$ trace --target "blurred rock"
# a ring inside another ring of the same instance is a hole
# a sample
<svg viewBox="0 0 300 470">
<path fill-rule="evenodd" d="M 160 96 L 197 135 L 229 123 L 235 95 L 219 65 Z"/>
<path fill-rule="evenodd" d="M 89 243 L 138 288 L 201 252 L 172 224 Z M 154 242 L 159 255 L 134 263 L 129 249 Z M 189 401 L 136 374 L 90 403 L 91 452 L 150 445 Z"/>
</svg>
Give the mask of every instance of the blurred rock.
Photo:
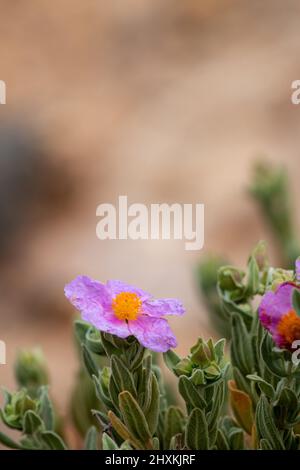
<svg viewBox="0 0 300 470">
<path fill-rule="evenodd" d="M 55 216 L 56 213 L 61 212 L 70 201 L 72 193 L 72 186 L 70 176 L 66 170 L 54 164 L 43 145 L 31 131 L 16 123 L 1 126 L 0 133 L 0 259 L 6 259 L 16 254 L 18 238 L 34 224 L 41 221 L 44 217 Z"/>
</svg>

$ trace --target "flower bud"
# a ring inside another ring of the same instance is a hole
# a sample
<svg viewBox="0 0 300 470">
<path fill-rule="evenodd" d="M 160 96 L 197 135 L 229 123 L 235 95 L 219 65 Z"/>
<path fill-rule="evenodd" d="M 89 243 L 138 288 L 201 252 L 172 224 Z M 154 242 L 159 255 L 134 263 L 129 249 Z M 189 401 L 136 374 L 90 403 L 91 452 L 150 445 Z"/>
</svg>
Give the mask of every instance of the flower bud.
<svg viewBox="0 0 300 470">
<path fill-rule="evenodd" d="M 272 290 L 275 291 L 279 286 L 285 282 L 294 282 L 295 280 L 294 274 L 293 270 L 286 270 L 279 268 L 272 270 L 270 281 Z"/>
<path fill-rule="evenodd" d="M 239 291 L 244 289 L 242 281 L 245 275 L 243 271 L 230 266 L 225 266 L 220 268 L 218 273 L 218 277 L 219 287 L 224 291 Z"/>
<path fill-rule="evenodd" d="M 12 394 L 6 393 L 6 403 L 2 412 L 2 416 L 4 421 L 6 425 L 12 428 L 22 430 L 23 427 L 22 422 L 24 414 L 29 410 L 36 411 L 38 407 L 38 401 L 31 399 L 26 390 L 21 390 Z"/>
<path fill-rule="evenodd" d="M 42 385 L 46 385 L 48 382 L 48 375 L 45 360 L 42 353 L 39 349 L 35 349 L 31 351 L 27 350 L 21 351 L 18 356 L 15 365 L 15 373 L 16 379 L 20 387 L 28 388 L 29 394 L 34 394 L 37 389 Z"/>
</svg>

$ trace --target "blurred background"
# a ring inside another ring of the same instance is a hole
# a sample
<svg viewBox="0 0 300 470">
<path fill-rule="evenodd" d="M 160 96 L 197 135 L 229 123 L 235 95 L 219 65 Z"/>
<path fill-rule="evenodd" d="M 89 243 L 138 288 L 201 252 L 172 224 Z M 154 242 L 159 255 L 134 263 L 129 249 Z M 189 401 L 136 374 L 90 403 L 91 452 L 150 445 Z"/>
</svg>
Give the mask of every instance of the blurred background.
<svg viewBox="0 0 300 470">
<path fill-rule="evenodd" d="M 0 366 L 0 384 L 14 388 L 12 364 L 19 349 L 40 344 L 48 360 L 53 394 L 63 414 L 67 412 L 68 399 L 77 366 L 72 330 L 74 312 L 63 296 L 63 286 L 78 274 L 85 274 L 103 281 L 113 278 L 135 284 L 158 296 L 181 298 L 187 309 L 186 319 L 171 321 L 179 341 L 178 353 L 184 353 L 198 336 L 214 335 L 203 299 L 199 295 L 195 273 L 198 263 L 209 253 L 223 256 L 238 265 L 244 265 L 251 249 L 259 239 L 268 240 L 272 262 L 278 261 L 278 248 L 269 229 L 248 191 L 255 162 L 263 156 L 269 167 L 282 165 L 286 168 L 295 209 L 300 195 L 299 147 L 300 109 L 291 103 L 291 82 L 300 78 L 299 51 L 299 24 L 300 4 L 295 0 L 184 0 L 118 0 L 107 2 L 99 0 L 64 0 L 53 2 L 0 0 L 2 22 L 0 26 L 0 77 L 7 85 L 7 105 L 0 105 L 0 338 L 7 343 L 7 366 Z M 99 241 L 96 237 L 96 207 L 103 202 L 117 203 L 118 195 L 127 195 L 129 203 L 205 203 L 205 248 L 200 252 L 186 252 L 182 241 Z M 299 227 L 298 211 L 293 211 L 293 222 Z"/>
</svg>

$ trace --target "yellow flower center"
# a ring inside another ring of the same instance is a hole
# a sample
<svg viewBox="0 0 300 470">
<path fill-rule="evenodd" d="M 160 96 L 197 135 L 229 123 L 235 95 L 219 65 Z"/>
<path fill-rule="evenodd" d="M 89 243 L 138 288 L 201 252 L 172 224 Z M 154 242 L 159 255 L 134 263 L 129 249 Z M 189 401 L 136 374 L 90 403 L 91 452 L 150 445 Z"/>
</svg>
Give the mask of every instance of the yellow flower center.
<svg viewBox="0 0 300 470">
<path fill-rule="evenodd" d="M 278 325 L 277 330 L 279 334 L 283 337 L 285 342 L 285 346 L 288 347 L 292 345 L 293 341 L 300 338 L 300 318 L 293 309 L 282 317 Z"/>
<path fill-rule="evenodd" d="M 138 318 L 140 311 L 142 302 L 138 295 L 134 293 L 128 292 L 121 292 L 113 299 L 112 306 L 114 313 L 118 319 L 126 321 L 131 320 L 135 320 Z"/>
</svg>

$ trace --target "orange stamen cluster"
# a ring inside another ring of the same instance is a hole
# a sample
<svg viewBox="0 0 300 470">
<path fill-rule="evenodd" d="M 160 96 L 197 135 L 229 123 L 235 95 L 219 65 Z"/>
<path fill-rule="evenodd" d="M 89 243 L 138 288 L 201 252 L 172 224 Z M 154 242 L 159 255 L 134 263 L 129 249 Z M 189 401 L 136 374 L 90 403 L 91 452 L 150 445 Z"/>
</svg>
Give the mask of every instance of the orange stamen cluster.
<svg viewBox="0 0 300 470">
<path fill-rule="evenodd" d="M 283 316 L 280 321 L 277 327 L 277 331 L 281 336 L 283 340 L 285 347 L 291 347 L 294 340 L 300 339 L 300 318 L 293 309 L 291 310 Z"/>
<path fill-rule="evenodd" d="M 133 321 L 137 319 L 140 313 L 142 301 L 137 294 L 129 292 L 121 292 L 113 299 L 112 306 L 113 311 L 117 318 L 124 321 Z"/>
</svg>

